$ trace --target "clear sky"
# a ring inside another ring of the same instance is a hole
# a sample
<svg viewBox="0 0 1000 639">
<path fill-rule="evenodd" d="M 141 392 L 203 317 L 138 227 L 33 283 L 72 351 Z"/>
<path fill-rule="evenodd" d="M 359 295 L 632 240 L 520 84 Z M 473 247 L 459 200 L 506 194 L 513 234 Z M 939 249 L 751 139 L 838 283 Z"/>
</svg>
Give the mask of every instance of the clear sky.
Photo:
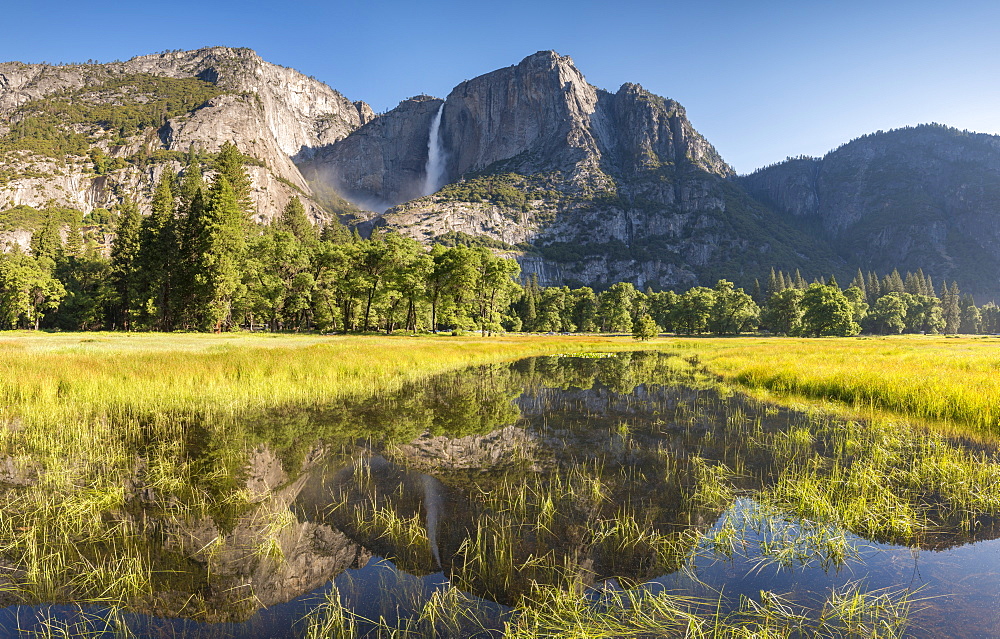
<svg viewBox="0 0 1000 639">
<path fill-rule="evenodd" d="M 974 131 L 1000 133 L 1000 1 L 928 2 L 924 0 L 694 0 L 678 1 L 496 0 L 491 2 L 428 0 L 289 2 L 226 1 L 102 2 L 27 0 L 4 3 L 0 60 L 51 62 L 109 61 L 169 49 L 191 49 L 210 45 L 249 46 L 269 61 L 294 68 L 325 81 L 351 99 L 368 101 L 377 112 L 387 110 L 405 98 L 422 92 L 443 97 L 458 82 L 516 62 L 537 50 L 552 49 L 571 57 L 591 83 L 612 91 L 628 80 L 684 104 L 692 122 L 740 173 L 799 154 L 819 155 L 866 132 L 932 121 Z"/>
</svg>

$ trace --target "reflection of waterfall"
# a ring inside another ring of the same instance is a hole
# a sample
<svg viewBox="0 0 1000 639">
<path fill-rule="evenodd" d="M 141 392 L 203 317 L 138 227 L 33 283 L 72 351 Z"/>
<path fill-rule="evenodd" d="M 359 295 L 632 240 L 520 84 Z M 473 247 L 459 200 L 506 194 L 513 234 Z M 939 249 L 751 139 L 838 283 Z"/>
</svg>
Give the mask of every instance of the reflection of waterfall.
<svg viewBox="0 0 1000 639">
<path fill-rule="evenodd" d="M 443 504 L 441 483 L 433 477 L 422 473 L 421 478 L 424 490 L 424 505 L 426 513 L 426 529 L 432 553 L 437 565 L 441 568 L 441 563 L 437 539 L 437 528 Z"/>
<path fill-rule="evenodd" d="M 441 142 L 440 128 L 444 106 L 442 102 L 431 124 L 428 141 L 428 157 L 425 170 L 425 181 L 422 195 L 429 195 L 437 191 L 444 185 L 445 157 Z"/>
</svg>

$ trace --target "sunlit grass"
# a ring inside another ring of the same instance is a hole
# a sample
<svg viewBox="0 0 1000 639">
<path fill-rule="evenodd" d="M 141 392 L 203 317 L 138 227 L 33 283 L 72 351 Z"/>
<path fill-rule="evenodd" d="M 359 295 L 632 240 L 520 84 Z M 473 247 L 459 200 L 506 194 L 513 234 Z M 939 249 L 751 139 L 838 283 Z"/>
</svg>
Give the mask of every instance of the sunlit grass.
<svg viewBox="0 0 1000 639">
<path fill-rule="evenodd" d="M 856 409 L 889 411 L 910 417 L 947 421 L 1000 436 L 1000 339 L 989 337 L 900 336 L 889 338 L 841 338 L 819 339 L 764 338 L 667 340 L 658 345 L 695 355 L 699 362 L 728 381 L 752 389 L 765 390 L 778 395 L 795 395 L 812 399 L 836 401 Z"/>
</svg>

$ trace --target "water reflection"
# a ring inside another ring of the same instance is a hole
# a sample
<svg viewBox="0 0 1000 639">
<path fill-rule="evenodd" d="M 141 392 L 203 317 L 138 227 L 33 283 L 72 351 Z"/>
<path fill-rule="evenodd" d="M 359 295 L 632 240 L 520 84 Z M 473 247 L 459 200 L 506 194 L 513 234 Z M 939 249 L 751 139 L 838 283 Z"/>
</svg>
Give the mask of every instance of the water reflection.
<svg viewBox="0 0 1000 639">
<path fill-rule="evenodd" d="M 662 353 L 628 353 L 602 357 L 541 357 L 445 374 L 379 396 L 339 400 L 324 406 L 273 406 L 254 420 L 253 429 L 261 444 L 250 450 L 234 480 L 205 483 L 222 504 L 229 493 L 249 495 L 252 505 L 180 516 L 150 490 L 137 489 L 132 505 L 144 529 L 158 586 L 152 601 L 131 603 L 133 610 L 164 618 L 197 619 L 162 622 L 193 636 L 252 636 L 266 626 L 271 636 L 294 636 L 302 630 L 295 624 L 335 583 L 347 607 L 374 627 L 417 616 L 446 582 L 460 589 L 487 635 L 500 629 L 508 609 L 542 585 L 565 589 L 646 587 L 676 589 L 698 596 L 726 591 L 725 607 L 766 589 L 786 594 L 795 603 L 815 612 L 829 591 L 861 579 L 870 590 L 923 588 L 927 596 L 949 595 L 947 605 L 973 614 L 980 605 L 994 609 L 1000 586 L 996 517 L 938 486 L 886 484 L 884 475 L 857 471 L 866 464 L 905 466 L 950 443 L 939 439 L 890 440 L 894 431 L 770 405 L 725 389 L 691 362 Z M 189 435 L 194 467 L 211 476 L 220 464 L 232 464 L 231 442 L 215 441 L 193 419 Z M 943 600 L 929 600 L 915 634 L 960 636 L 955 619 L 941 614 Z M 963 626 L 985 635 L 1000 632 L 993 614 L 979 614 Z M 39 608 L 7 608 L 23 625 Z M 150 631 L 152 617 L 132 616 L 127 623 Z M 872 442 L 886 442 L 886 459 L 872 458 Z M 983 464 L 995 464 L 994 451 L 979 450 Z M 959 578 L 972 565 L 977 569 L 976 581 Z M 56 609 L 55 618 L 70 619 L 65 609 Z"/>
</svg>

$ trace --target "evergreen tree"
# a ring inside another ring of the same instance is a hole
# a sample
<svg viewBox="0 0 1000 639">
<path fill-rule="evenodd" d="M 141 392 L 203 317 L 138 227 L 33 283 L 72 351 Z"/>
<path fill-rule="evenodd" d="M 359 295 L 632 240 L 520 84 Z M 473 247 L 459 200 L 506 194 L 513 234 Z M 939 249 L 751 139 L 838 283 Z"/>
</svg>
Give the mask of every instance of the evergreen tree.
<svg viewBox="0 0 1000 639">
<path fill-rule="evenodd" d="M 200 222 L 194 245 L 196 259 L 194 276 L 195 300 L 195 314 L 200 327 L 218 332 L 234 326 L 233 307 L 242 285 L 244 260 L 246 245 L 246 218 L 226 175 L 219 174 L 213 182 Z"/>
<path fill-rule="evenodd" d="M 928 288 L 928 279 L 920 267 L 915 275 L 919 295 L 935 296 L 935 292 L 932 286 Z"/>
<path fill-rule="evenodd" d="M 786 277 L 782 271 L 778 271 L 778 286 L 777 291 L 784 290 L 788 288 L 792 288 L 793 284 L 790 277 Z"/>
<path fill-rule="evenodd" d="M 802 276 L 798 269 L 796 269 L 795 278 L 795 282 L 794 286 L 801 290 L 805 290 L 808 286 L 805 280 Z"/>
<path fill-rule="evenodd" d="M 146 326 L 160 330 L 170 330 L 172 326 L 171 304 L 172 286 L 176 274 L 178 251 L 177 231 L 175 217 L 175 203 L 171 185 L 172 180 L 165 171 L 154 190 L 151 214 L 143 220 L 140 229 L 140 245 L 137 265 L 141 273 L 140 280 L 143 287 L 140 312 L 140 317 Z"/>
<path fill-rule="evenodd" d="M 253 212 L 253 202 L 251 196 L 252 182 L 245 168 L 246 159 L 234 143 L 227 141 L 221 147 L 215 161 L 215 168 L 221 176 L 226 178 L 233 192 L 235 200 L 239 208 L 248 219 Z"/>
<path fill-rule="evenodd" d="M 59 225 L 52 210 L 48 210 L 40 228 L 32 234 L 29 244 L 32 256 L 36 258 L 44 258 L 52 262 L 53 267 L 63 256 L 63 249 Z"/>
<path fill-rule="evenodd" d="M 961 322 L 960 293 L 957 283 L 953 281 L 949 289 L 944 289 L 941 298 L 942 315 L 945 323 L 944 332 L 950 334 L 955 334 L 959 331 Z"/>
<path fill-rule="evenodd" d="M 315 228 L 306 215 L 304 206 L 298 197 L 293 196 L 285 206 L 277 223 L 278 228 L 292 233 L 299 242 L 306 246 L 313 246 L 319 241 Z"/>
<path fill-rule="evenodd" d="M 868 295 L 866 281 L 864 276 L 862 272 L 859 268 L 856 274 L 850 284 L 850 287 L 857 287 L 862 293 L 864 301 L 868 301 Z"/>
<path fill-rule="evenodd" d="M 119 327 L 130 331 L 140 309 L 142 292 L 137 261 L 140 249 L 140 236 L 141 216 L 134 201 L 127 197 L 120 205 L 120 215 L 115 239 L 112 245 L 110 275 L 114 296 L 111 321 L 112 327 Z"/>
<path fill-rule="evenodd" d="M 867 299 L 871 304 L 880 297 L 883 293 L 880 286 L 879 280 L 876 274 L 870 271 L 867 276 L 866 287 L 866 293 Z"/>
<path fill-rule="evenodd" d="M 780 283 L 773 267 L 771 267 L 766 294 L 768 299 L 779 291 L 783 289 Z"/>
<path fill-rule="evenodd" d="M 905 293 L 905 286 L 903 280 L 898 271 L 895 268 L 892 273 L 884 277 L 880 286 L 880 292 L 882 296 L 890 292 Z"/>
</svg>

